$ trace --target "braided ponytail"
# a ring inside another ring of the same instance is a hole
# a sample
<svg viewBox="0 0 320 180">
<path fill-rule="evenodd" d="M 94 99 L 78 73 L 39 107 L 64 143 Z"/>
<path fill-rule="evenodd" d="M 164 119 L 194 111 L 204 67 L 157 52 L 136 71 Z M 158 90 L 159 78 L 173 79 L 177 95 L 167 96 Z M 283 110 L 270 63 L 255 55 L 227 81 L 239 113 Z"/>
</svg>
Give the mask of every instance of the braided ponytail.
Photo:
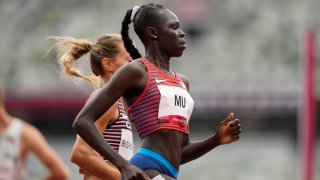
<svg viewBox="0 0 320 180">
<path fill-rule="evenodd" d="M 132 40 L 129 36 L 129 24 L 131 23 L 131 19 L 132 9 L 129 9 L 126 13 L 126 14 L 122 22 L 122 26 L 121 33 L 122 39 L 124 43 L 124 45 L 128 53 L 130 54 L 133 59 L 137 59 L 141 57 L 141 55 L 137 48 L 133 45 L 133 41 Z"/>
</svg>

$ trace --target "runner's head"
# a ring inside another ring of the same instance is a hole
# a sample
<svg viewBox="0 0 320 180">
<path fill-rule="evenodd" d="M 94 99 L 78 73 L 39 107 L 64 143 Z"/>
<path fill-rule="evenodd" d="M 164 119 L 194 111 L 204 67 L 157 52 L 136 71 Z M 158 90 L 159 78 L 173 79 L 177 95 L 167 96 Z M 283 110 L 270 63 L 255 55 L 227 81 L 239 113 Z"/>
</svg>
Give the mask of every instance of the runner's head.
<svg viewBox="0 0 320 180">
<path fill-rule="evenodd" d="M 150 49 L 154 51 L 160 51 L 164 55 L 171 57 L 178 57 L 182 55 L 184 49 L 186 48 L 185 43 L 185 34 L 180 27 L 180 23 L 177 17 L 173 12 L 161 5 L 155 4 L 146 4 L 148 5 L 137 6 L 132 9 L 128 10 L 123 20 L 121 34 L 123 38 L 124 44 L 127 50 L 134 59 L 141 57 L 141 56 L 133 44 L 131 39 L 128 34 L 129 24 L 132 22 L 136 33 L 144 45 L 146 50 Z"/>
<path fill-rule="evenodd" d="M 59 56 L 58 60 L 64 75 L 72 76 L 82 78 L 88 81 L 94 88 L 98 88 L 100 85 L 100 78 L 105 79 L 109 79 L 114 72 L 120 67 L 125 64 L 131 61 L 132 59 L 123 46 L 123 42 L 120 35 L 116 34 L 106 34 L 99 37 L 95 43 L 93 43 L 85 39 L 77 39 L 70 37 L 52 37 L 58 41 L 55 46 L 59 52 Z M 90 52 L 90 65 L 94 76 L 87 76 L 82 73 L 76 66 L 76 60 L 80 59 L 83 55 Z"/>
</svg>

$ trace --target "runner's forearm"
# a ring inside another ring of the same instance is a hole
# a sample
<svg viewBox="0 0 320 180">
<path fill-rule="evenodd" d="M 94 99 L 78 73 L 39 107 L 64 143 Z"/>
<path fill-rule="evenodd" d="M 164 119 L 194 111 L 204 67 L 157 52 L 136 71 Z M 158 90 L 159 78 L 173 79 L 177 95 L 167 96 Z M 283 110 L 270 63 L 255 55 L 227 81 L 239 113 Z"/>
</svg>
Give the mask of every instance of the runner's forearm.
<svg viewBox="0 0 320 180">
<path fill-rule="evenodd" d="M 185 145 L 182 150 L 181 161 L 180 165 L 181 164 L 184 164 L 196 159 L 202 156 L 210 151 L 216 147 L 219 146 L 216 136 L 211 136 L 205 140 L 197 142 L 191 142 Z"/>
</svg>

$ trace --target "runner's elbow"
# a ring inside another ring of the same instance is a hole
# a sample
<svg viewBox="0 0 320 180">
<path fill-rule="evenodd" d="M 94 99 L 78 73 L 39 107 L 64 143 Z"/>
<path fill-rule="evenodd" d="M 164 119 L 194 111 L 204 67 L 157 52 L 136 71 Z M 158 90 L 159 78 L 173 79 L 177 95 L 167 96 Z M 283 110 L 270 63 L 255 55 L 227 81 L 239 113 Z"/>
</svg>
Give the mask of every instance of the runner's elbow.
<svg viewBox="0 0 320 180">
<path fill-rule="evenodd" d="M 75 146 L 71 154 L 70 159 L 71 162 L 80 166 L 83 166 L 84 162 L 83 164 L 83 159 L 89 156 L 90 154 L 87 152 L 82 148 L 78 146 L 76 148 Z"/>
<path fill-rule="evenodd" d="M 78 135 L 80 131 L 86 127 L 86 123 L 83 119 L 79 118 L 76 118 L 72 125 L 72 127 L 73 131 L 75 131 Z"/>
</svg>

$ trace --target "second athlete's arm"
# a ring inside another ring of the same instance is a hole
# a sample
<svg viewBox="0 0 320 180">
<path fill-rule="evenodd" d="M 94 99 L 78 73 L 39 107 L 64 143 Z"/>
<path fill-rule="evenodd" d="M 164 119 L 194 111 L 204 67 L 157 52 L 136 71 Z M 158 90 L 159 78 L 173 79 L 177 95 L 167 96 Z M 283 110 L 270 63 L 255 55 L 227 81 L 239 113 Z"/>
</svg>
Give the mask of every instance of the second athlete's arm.
<svg viewBox="0 0 320 180">
<path fill-rule="evenodd" d="M 120 173 L 118 169 L 113 165 L 110 162 L 108 163 L 95 151 L 88 145 L 78 136 L 73 149 L 71 157 L 71 161 L 76 164 L 87 173 L 84 173 L 90 175 L 97 177 L 101 179 L 105 179 L 116 180 L 120 179 Z"/>
<path fill-rule="evenodd" d="M 77 136 L 77 138 L 72 151 L 71 156 L 71 162 L 77 164 L 80 168 L 86 172 L 85 175 L 89 175 L 104 179 L 116 180 L 120 179 L 120 172 L 111 162 L 107 162 L 95 151 L 85 142 L 83 140 L 81 137 Z M 116 102 L 107 112 L 103 114 L 103 116 L 98 119 L 95 124 L 101 135 L 104 130 L 108 124 L 109 124 L 117 118 L 119 114 Z M 92 95 L 89 99 L 93 98 L 94 92 Z"/>
</svg>

